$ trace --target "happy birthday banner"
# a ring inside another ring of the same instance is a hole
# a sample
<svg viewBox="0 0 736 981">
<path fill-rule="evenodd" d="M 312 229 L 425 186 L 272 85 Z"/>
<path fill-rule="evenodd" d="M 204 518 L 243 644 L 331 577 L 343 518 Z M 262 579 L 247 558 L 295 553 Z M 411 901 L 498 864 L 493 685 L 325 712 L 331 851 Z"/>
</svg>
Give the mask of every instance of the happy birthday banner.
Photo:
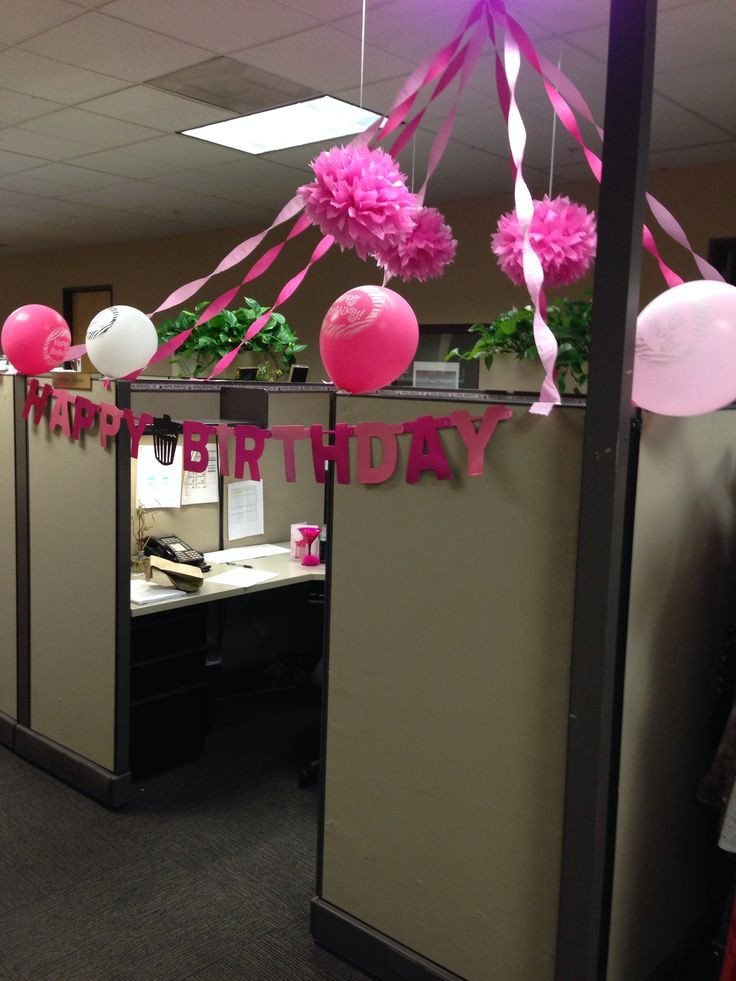
<svg viewBox="0 0 736 981">
<path fill-rule="evenodd" d="M 285 425 L 264 429 L 250 424 L 212 425 L 190 420 L 182 421 L 183 470 L 197 473 L 205 472 L 209 462 L 208 441 L 216 437 L 220 475 L 243 479 L 247 465 L 250 480 L 262 480 L 259 465 L 268 438 L 282 442 L 285 481 L 296 482 L 295 444 L 306 439 L 311 447 L 314 480 L 325 483 L 325 463 L 334 462 L 337 483 L 351 483 L 350 452 L 351 439 L 357 440 L 357 481 L 362 484 L 381 484 L 395 473 L 398 460 L 397 435 L 411 434 L 405 479 L 408 484 L 416 483 L 424 472 L 432 472 L 438 480 L 450 480 L 454 476 L 439 434 L 440 429 L 455 428 L 466 451 L 465 473 L 469 476 L 480 476 L 484 473 L 485 450 L 499 423 L 512 417 L 513 411 L 507 406 L 489 405 L 481 417 L 473 417 L 468 410 L 457 410 L 444 417 L 425 415 L 403 423 L 359 422 L 351 425 L 337 423 L 333 431 L 319 425 Z M 131 457 L 137 459 L 141 438 L 155 418 L 145 411 L 136 416 L 129 408 L 121 409 L 109 403 L 96 403 L 86 398 L 31 379 L 22 416 L 37 426 L 45 417 L 50 431 L 59 431 L 75 442 L 97 425 L 99 443 L 104 449 L 125 425 L 130 437 Z M 374 451 L 379 445 L 380 459 L 374 459 Z M 325 437 L 334 437 L 334 441 L 325 443 Z"/>
</svg>

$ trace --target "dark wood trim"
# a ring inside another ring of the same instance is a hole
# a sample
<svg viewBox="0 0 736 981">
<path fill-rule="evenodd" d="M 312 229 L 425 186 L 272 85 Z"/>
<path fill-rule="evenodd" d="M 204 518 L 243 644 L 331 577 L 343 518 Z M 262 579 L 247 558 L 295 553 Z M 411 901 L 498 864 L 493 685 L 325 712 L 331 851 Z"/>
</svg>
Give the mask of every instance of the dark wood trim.
<svg viewBox="0 0 736 981">
<path fill-rule="evenodd" d="M 130 742 L 130 655 L 131 633 L 130 600 L 130 556 L 131 488 L 130 437 L 127 427 L 122 425 L 114 443 L 116 488 L 115 492 L 116 540 L 115 575 L 115 702 L 114 769 L 116 774 L 128 773 L 129 768 Z M 115 385 L 116 404 L 120 409 L 130 408 L 130 383 L 117 381 Z"/>
<path fill-rule="evenodd" d="M 114 774 L 56 742 L 20 724 L 15 729 L 15 750 L 17 754 L 42 768 L 49 773 L 101 803 L 112 808 L 118 807 L 126 803 L 130 797 L 131 782 L 130 773 Z"/>
<path fill-rule="evenodd" d="M 14 379 L 14 408 L 15 412 L 14 429 L 15 457 L 16 560 L 16 622 L 17 666 L 17 703 L 16 712 L 19 723 L 30 725 L 31 708 L 30 617 L 30 564 L 28 434 L 28 423 L 22 418 L 26 397 L 26 378 L 18 374 Z"/>
<path fill-rule="evenodd" d="M 319 898 L 313 898 L 311 906 L 311 932 L 316 941 L 336 954 L 382 981 L 461 981 L 460 977 Z"/>
<path fill-rule="evenodd" d="M 316 873 L 316 892 L 319 897 L 322 893 L 324 850 L 326 773 L 329 677 L 330 623 L 332 573 L 334 478 L 334 462 L 330 460 L 325 483 L 324 520 L 327 533 L 327 540 L 325 560 L 324 603 L 322 696 L 321 705 L 321 723 L 319 783 L 320 797 L 318 823 Z M 329 440 L 333 442 L 337 415 L 337 395 L 332 391 L 329 398 L 328 429 L 330 433 Z"/>
<path fill-rule="evenodd" d="M 13 749 L 15 740 L 15 731 L 17 724 L 16 720 L 10 716 L 0 711 L 0 744 Z"/>
<path fill-rule="evenodd" d="M 629 475 L 632 423 L 631 389 L 636 320 L 638 311 L 645 184 L 647 170 L 657 5 L 655 0 L 611 0 L 602 181 L 598 214 L 598 253 L 596 261 L 588 404 L 584 434 L 577 569 L 574 614 L 562 865 L 556 967 L 558 981 L 592 981 L 606 974 L 613 868 L 621 704 L 626 637 L 625 611 L 630 570 L 627 537 L 630 533 L 631 509 Z"/>
</svg>

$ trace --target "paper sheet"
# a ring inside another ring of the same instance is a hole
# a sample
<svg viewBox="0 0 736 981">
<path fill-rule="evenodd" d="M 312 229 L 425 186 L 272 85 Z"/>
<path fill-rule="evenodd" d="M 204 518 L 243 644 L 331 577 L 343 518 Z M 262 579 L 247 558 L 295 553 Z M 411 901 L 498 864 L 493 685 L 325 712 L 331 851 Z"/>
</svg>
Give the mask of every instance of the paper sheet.
<svg viewBox="0 0 736 981">
<path fill-rule="evenodd" d="M 214 503 L 219 501 L 218 459 L 217 454 L 217 444 L 208 446 L 209 460 L 207 468 L 203 473 L 185 472 L 182 488 L 181 501 L 182 506 L 195 504 Z"/>
<path fill-rule="evenodd" d="M 181 489 L 183 469 L 182 447 L 177 445 L 173 463 L 167 467 L 156 462 L 153 445 L 139 445 L 137 464 L 136 502 L 149 509 L 166 508 L 179 508 L 181 504 Z"/>
<path fill-rule="evenodd" d="M 130 579 L 130 598 L 132 602 L 138 605 L 143 605 L 156 602 L 184 597 L 188 594 L 184 591 L 174 588 L 163 586 L 140 579 Z"/>
<path fill-rule="evenodd" d="M 209 583 L 216 583 L 235 586 L 248 587 L 268 580 L 277 577 L 278 573 L 267 572 L 239 567 L 235 567 L 225 572 L 221 573 L 206 580 Z"/>
<path fill-rule="evenodd" d="M 228 529 L 227 536 L 229 541 L 264 534 L 263 497 L 263 485 L 262 481 L 245 480 L 232 482 L 228 486 Z"/>
<path fill-rule="evenodd" d="M 206 561 L 210 564 L 217 563 L 229 563 L 288 553 L 289 549 L 282 546 L 265 544 L 239 547 L 204 553 Z"/>
</svg>

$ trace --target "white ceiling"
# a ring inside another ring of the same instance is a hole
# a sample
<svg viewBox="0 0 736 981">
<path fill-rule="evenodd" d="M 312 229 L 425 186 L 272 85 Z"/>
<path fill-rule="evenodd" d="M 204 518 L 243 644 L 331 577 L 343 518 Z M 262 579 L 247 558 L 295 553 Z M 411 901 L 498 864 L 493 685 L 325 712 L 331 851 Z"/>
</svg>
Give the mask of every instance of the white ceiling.
<svg viewBox="0 0 736 981">
<path fill-rule="evenodd" d="M 308 88 L 358 101 L 362 0 L 31 0 L 0 0 L 0 239 L 2 254 L 52 249 L 270 221 L 277 209 L 308 176 L 308 162 L 322 146 L 314 145 L 254 157 L 178 135 L 179 130 L 227 118 L 235 113 L 155 87 L 152 81 L 222 56 Z M 736 0 L 660 0 L 651 163 L 654 167 L 736 158 Z M 448 41 L 465 5 L 441 0 L 367 0 L 364 104 L 385 111 L 404 79 L 424 56 Z M 430 201 L 478 195 L 510 187 L 505 135 L 486 56 L 463 95 L 453 139 L 430 188 Z M 580 86 L 602 122 L 607 42 L 608 0 L 506 0 L 540 48 Z M 528 133 L 527 176 L 542 187 L 550 164 L 551 114 L 539 81 L 529 72 L 520 81 L 519 98 Z M 588 178 L 579 147 L 558 129 L 554 172 L 571 179 Z M 431 106 L 418 133 L 414 153 L 415 180 L 420 183 L 433 137 L 448 101 Z M 407 173 L 412 171 L 412 147 L 400 158 Z"/>
</svg>

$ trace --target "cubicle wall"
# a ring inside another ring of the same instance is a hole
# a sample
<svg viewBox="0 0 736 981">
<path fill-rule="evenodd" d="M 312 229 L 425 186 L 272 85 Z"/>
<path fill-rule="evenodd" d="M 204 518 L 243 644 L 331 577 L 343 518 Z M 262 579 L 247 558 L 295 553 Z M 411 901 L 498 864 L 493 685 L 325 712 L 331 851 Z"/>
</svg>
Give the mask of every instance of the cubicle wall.
<svg viewBox="0 0 736 981">
<path fill-rule="evenodd" d="M 175 534 L 200 551 L 212 551 L 220 548 L 220 503 L 191 504 L 180 508 L 157 509 L 148 514 L 152 535 L 158 537 L 168 534 Z M 133 386 L 131 393 L 131 407 L 136 416 L 145 411 L 157 418 L 167 414 L 174 420 L 186 419 L 208 421 L 216 421 L 219 417 L 219 391 L 209 389 L 205 386 L 194 386 L 194 390 L 172 391 L 153 391 L 143 385 Z M 136 502 L 137 461 L 131 458 L 131 513 L 135 510 Z M 150 435 L 141 438 L 141 445 L 151 445 L 153 440 Z M 216 442 L 212 437 L 208 446 L 214 451 Z M 131 528 L 131 555 L 135 551 Z"/>
<path fill-rule="evenodd" d="M 124 430 L 105 450 L 99 445 L 96 428 L 76 442 L 45 424 L 28 425 L 28 524 L 30 579 L 30 721 L 16 730 L 16 749 L 56 774 L 106 798 L 114 794 L 112 773 L 123 775 L 127 769 L 127 747 L 115 734 L 122 727 L 127 680 L 127 575 L 121 596 L 121 573 L 130 563 L 127 555 L 121 568 L 119 541 L 127 539 L 128 443 Z M 116 386 L 106 390 L 100 382 L 94 382 L 91 390 L 80 393 L 93 401 L 115 402 Z M 126 501 L 126 521 L 121 529 L 119 498 Z"/>
<path fill-rule="evenodd" d="M 404 483 L 410 436 L 399 436 L 399 461 L 393 477 L 381 485 L 335 484 L 331 568 L 325 791 L 319 895 L 313 906 L 313 932 L 319 940 L 385 978 L 407 956 L 427 969 L 415 975 L 513 981 L 552 978 L 554 971 L 563 810 L 569 677 L 583 410 L 568 406 L 541 420 L 517 404 L 512 420 L 500 423 L 486 451 L 484 476 L 464 476 L 465 450 L 455 430 L 443 430 L 442 437 L 455 477 L 445 482 L 425 473 L 415 486 Z M 465 407 L 480 416 L 485 403 L 337 397 L 337 422 L 400 421 Z"/>
<path fill-rule="evenodd" d="M 717 815 L 696 800 L 696 791 L 710 764 L 717 735 L 712 726 L 719 661 L 724 649 L 727 627 L 736 621 L 736 455 L 736 411 L 729 410 L 683 420 L 645 414 L 639 458 L 624 701 L 619 802 L 608 978 L 613 981 L 647 978 L 677 947 L 697 933 L 718 896 L 714 866 L 718 864 Z"/>
<path fill-rule="evenodd" d="M 228 547 L 266 542 L 288 541 L 291 523 L 304 522 L 322 524 L 324 516 L 324 485 L 316 482 L 314 475 L 310 441 L 305 439 L 295 443 L 294 450 L 296 470 L 296 482 L 288 483 L 285 478 L 283 444 L 280 440 L 268 439 L 260 463 L 264 500 L 264 535 L 244 539 L 228 539 L 227 534 L 227 495 L 224 501 L 224 545 Z M 282 389 L 267 392 L 267 426 L 300 426 L 321 425 L 327 430 L 329 422 L 329 394 L 318 389 L 314 392 L 286 391 Z M 231 482 L 233 478 L 225 478 L 225 495 Z M 243 479 L 249 478 L 247 468 Z"/>
<path fill-rule="evenodd" d="M 12 745 L 14 724 L 17 719 L 17 655 L 16 510 L 15 477 L 15 379 L 11 376 L 0 376 L 0 471 L 0 541 L 2 545 L 2 561 L 0 565 L 0 623 L 2 627 L 2 641 L 0 645 L 0 742 Z"/>
</svg>

